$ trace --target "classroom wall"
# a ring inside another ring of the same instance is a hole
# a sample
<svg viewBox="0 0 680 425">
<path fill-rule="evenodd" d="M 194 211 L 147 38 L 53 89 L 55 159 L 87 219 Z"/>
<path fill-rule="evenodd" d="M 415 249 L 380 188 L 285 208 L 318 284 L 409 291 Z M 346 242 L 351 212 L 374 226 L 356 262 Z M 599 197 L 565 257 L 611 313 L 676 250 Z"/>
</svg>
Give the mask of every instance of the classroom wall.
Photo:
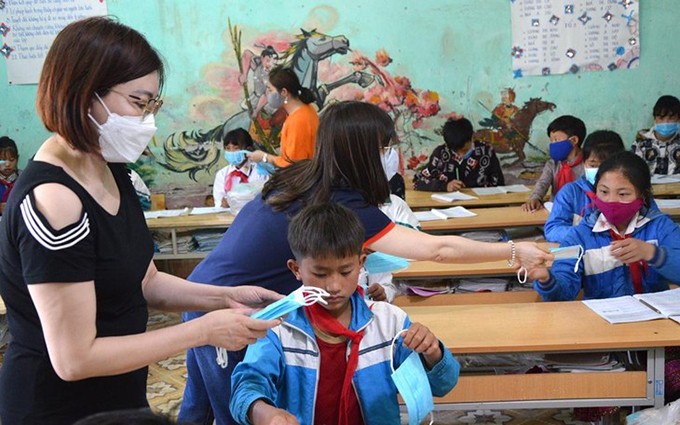
<svg viewBox="0 0 680 425">
<path fill-rule="evenodd" d="M 337 43 L 348 42 L 352 52 L 338 51 L 318 64 L 318 84 L 332 82 L 356 72 L 383 77 L 361 86 L 352 82 L 330 93 L 330 98 L 359 98 L 363 100 L 391 102 L 380 83 L 380 79 L 407 87 L 405 76 L 410 82 L 411 106 L 398 110 L 405 160 L 415 166 L 441 140 L 435 131 L 449 115 L 465 115 L 475 124 L 490 115 L 489 110 L 500 102 L 500 90 L 511 86 L 517 94 L 516 106 L 538 97 L 556 106 L 536 116 L 531 124 L 530 143 L 524 150 L 529 160 L 539 161 L 547 147 L 545 129 L 550 120 L 565 113 L 582 117 L 590 130 L 608 128 L 616 130 L 630 143 L 636 130 L 650 126 L 652 106 L 660 94 L 680 95 L 678 47 L 668 39 L 676 27 L 676 0 L 640 1 L 640 23 L 641 57 L 638 69 L 512 79 L 511 50 L 510 3 L 506 0 L 423 0 L 416 2 L 401 0 L 329 0 L 325 2 L 253 0 L 246 2 L 215 0 L 190 1 L 144 0 L 108 0 L 109 13 L 144 33 L 168 62 L 164 107 L 156 119 L 159 130 L 151 149 L 156 158 L 144 160 L 143 175 L 152 188 L 161 191 L 182 188 L 201 195 L 207 192 L 216 170 L 225 165 L 214 136 L 242 117 L 243 88 L 238 84 L 238 67 L 228 27 L 228 20 L 241 31 L 241 48 L 259 54 L 265 44 L 271 44 L 281 53 L 308 30 L 336 37 Z M 8 86 L 4 60 L 0 63 L 0 135 L 8 134 L 19 143 L 22 167 L 48 135 L 36 117 L 34 106 L 36 85 Z M 352 64 L 360 54 L 369 60 L 360 65 Z M 532 169 L 532 162 L 525 162 L 519 169 Z"/>
</svg>

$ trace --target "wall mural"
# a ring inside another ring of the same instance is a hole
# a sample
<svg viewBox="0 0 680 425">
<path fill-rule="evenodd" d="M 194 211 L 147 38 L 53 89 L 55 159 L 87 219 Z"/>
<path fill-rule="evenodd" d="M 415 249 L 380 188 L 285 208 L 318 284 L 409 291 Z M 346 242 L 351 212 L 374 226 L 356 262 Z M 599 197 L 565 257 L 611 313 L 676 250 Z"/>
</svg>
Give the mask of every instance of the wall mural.
<svg viewBox="0 0 680 425">
<path fill-rule="evenodd" d="M 415 88 L 407 75 L 393 75 L 389 69 L 393 59 L 384 47 L 370 57 L 354 46 L 350 49 L 350 41 L 347 36 L 339 34 L 325 34 L 313 29 L 300 29 L 299 33 L 291 35 L 273 31 L 253 37 L 254 41 L 245 47 L 242 42 L 242 31 L 229 22 L 229 32 L 234 56 L 223 76 L 223 97 L 239 105 L 238 110 L 210 129 L 177 131 L 169 135 L 162 144 L 162 157 L 149 156 L 135 167 L 146 181 L 154 179 L 153 161 L 173 173 L 186 174 L 193 182 L 206 181 L 217 171 L 221 152 L 221 138 L 230 131 L 239 127 L 248 130 L 261 149 L 272 152 L 279 146 L 278 134 L 285 119 L 285 112 L 270 110 L 265 92 L 268 73 L 274 66 L 283 65 L 294 69 L 303 86 L 313 91 L 316 96 L 316 105 L 321 112 L 330 103 L 342 100 L 361 100 L 375 104 L 388 113 L 395 121 L 404 170 L 415 170 L 423 166 L 434 146 L 442 142 L 436 127 L 444 119 L 462 116 L 455 112 L 442 113 L 439 93 L 431 88 Z M 540 113 L 553 110 L 556 104 L 537 98 L 531 98 L 520 107 L 514 105 L 516 95 L 513 89 L 505 89 L 501 94 L 502 102 L 492 109 L 482 105 L 491 116 L 478 122 L 481 128 L 474 136 L 493 145 L 506 165 L 524 168 L 527 144 L 541 158 L 545 158 L 546 152 L 530 143 L 529 138 L 532 121 Z"/>
</svg>

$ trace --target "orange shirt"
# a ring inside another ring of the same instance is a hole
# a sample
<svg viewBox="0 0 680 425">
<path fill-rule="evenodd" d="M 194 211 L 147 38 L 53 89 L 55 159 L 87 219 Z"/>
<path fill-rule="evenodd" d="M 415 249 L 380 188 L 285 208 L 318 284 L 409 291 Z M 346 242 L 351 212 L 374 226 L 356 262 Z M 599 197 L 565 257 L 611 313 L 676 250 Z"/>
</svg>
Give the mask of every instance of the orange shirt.
<svg viewBox="0 0 680 425">
<path fill-rule="evenodd" d="M 280 153 L 279 157 L 275 161 L 275 165 L 279 167 L 285 167 L 290 165 L 292 161 L 296 161 L 312 158 L 315 147 L 316 132 L 319 124 L 319 119 L 315 108 L 310 104 L 304 104 L 287 117 L 281 132 Z"/>
</svg>

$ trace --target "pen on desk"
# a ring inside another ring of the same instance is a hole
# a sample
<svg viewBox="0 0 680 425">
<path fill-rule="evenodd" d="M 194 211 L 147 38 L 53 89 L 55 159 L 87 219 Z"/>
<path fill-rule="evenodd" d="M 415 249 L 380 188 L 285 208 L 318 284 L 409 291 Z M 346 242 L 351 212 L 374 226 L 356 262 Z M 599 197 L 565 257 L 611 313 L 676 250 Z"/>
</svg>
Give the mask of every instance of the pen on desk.
<svg viewBox="0 0 680 425">
<path fill-rule="evenodd" d="M 459 180 L 460 182 L 459 170 L 458 166 L 457 168 L 456 166 L 456 180 Z"/>
</svg>

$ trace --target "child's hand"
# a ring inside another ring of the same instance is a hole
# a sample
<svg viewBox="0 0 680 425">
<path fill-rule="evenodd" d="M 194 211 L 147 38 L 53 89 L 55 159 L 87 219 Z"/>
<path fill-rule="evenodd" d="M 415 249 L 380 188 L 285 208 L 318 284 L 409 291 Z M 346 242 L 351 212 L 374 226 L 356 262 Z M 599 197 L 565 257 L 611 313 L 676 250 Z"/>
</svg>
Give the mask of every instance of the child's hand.
<svg viewBox="0 0 680 425">
<path fill-rule="evenodd" d="M 426 327 L 419 323 L 412 323 L 412 324 L 404 336 L 404 346 L 413 350 L 423 355 L 428 368 L 431 368 L 442 359 L 442 354 L 438 340 L 432 332 Z"/>
<path fill-rule="evenodd" d="M 226 198 L 226 197 L 221 200 L 221 207 L 224 208 L 228 208 L 229 206 L 228 202 Z"/>
<path fill-rule="evenodd" d="M 262 400 L 256 400 L 251 406 L 249 414 L 250 422 L 254 425 L 299 425 L 299 423 L 293 415 L 284 410 L 275 407 L 268 404 Z"/>
<path fill-rule="evenodd" d="M 537 199 L 531 199 L 527 201 L 521 206 L 522 211 L 527 212 L 534 212 L 543 208 L 543 205 L 541 201 Z"/>
<path fill-rule="evenodd" d="M 527 277 L 529 281 L 537 280 L 541 283 L 545 283 L 549 280 L 550 276 L 548 269 L 545 267 L 537 267 L 528 270 Z"/>
<path fill-rule="evenodd" d="M 624 240 L 613 241 L 611 244 L 611 255 L 617 260 L 625 264 L 641 261 L 649 261 L 653 258 L 657 248 L 653 245 L 638 239 L 633 238 L 629 238 Z"/>
<path fill-rule="evenodd" d="M 458 180 L 453 180 L 449 182 L 448 182 L 446 188 L 447 192 L 454 192 L 460 190 L 460 189 L 465 187 L 464 183 L 462 181 Z"/>
<path fill-rule="evenodd" d="M 386 293 L 383 287 L 378 283 L 374 283 L 369 286 L 367 290 L 367 294 L 372 300 L 377 301 L 386 301 L 387 299 Z"/>
</svg>

